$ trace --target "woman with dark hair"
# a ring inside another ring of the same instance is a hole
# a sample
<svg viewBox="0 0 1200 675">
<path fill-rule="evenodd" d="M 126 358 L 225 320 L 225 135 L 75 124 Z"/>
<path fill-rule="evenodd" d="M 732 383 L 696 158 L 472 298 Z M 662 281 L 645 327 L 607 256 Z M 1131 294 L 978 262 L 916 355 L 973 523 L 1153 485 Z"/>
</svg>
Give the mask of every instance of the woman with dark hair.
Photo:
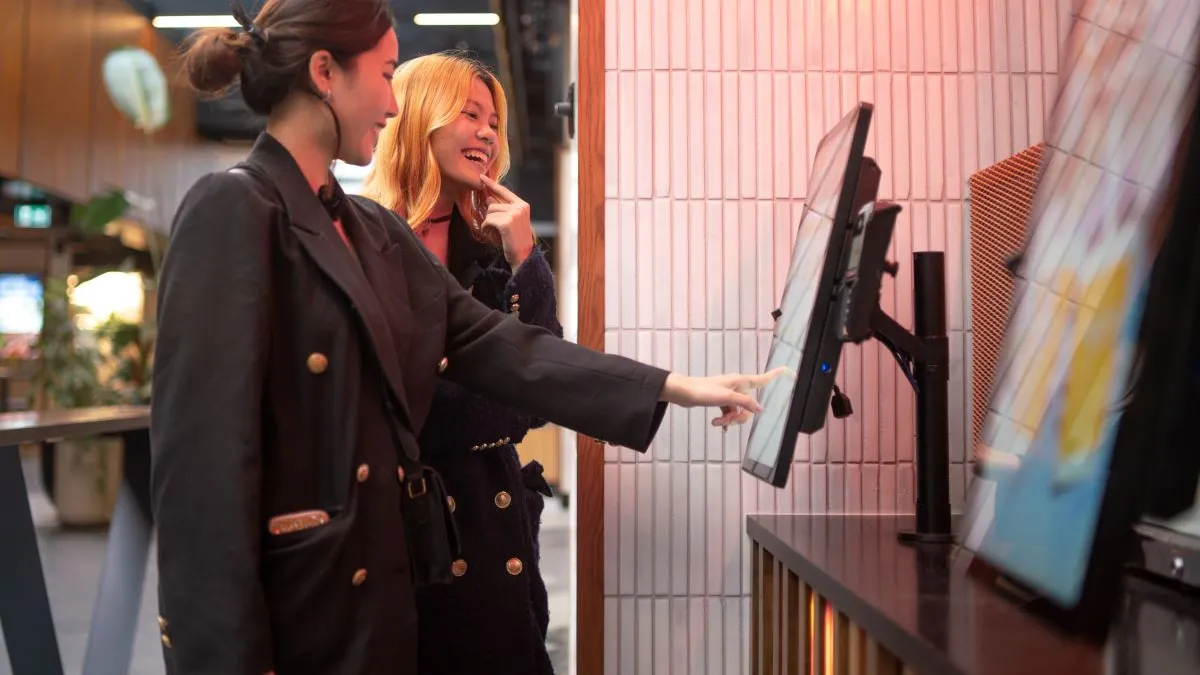
<svg viewBox="0 0 1200 675">
<path fill-rule="evenodd" d="M 718 426 L 739 421 L 759 406 L 747 392 L 769 376 L 686 377 L 565 342 L 546 331 L 489 310 L 466 292 L 398 217 L 373 201 L 345 197 L 328 169 L 335 159 L 365 166 L 385 122 L 398 113 L 391 85 L 399 49 L 387 0 L 268 0 L 254 20 L 235 7 L 241 30 L 204 30 L 193 39 L 184 58 L 191 83 L 202 92 L 218 92 L 238 82 L 248 106 L 269 120 L 246 160 L 232 170 L 203 176 L 178 207 L 160 281 L 151 434 L 153 456 L 151 494 L 157 537 L 161 636 L 168 674 L 315 675 L 418 672 L 414 588 L 449 582 L 458 550 L 452 516 L 437 472 L 421 464 L 418 442 L 439 375 L 512 408 L 644 452 L 658 429 L 666 404 L 722 406 Z"/>
</svg>

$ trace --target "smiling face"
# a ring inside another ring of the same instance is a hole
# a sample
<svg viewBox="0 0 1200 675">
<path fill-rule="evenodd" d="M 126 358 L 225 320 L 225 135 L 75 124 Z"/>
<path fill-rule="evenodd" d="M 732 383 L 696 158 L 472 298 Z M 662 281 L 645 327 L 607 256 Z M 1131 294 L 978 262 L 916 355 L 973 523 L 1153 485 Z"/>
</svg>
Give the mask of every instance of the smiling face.
<svg viewBox="0 0 1200 675">
<path fill-rule="evenodd" d="M 389 119 L 394 118 L 398 113 L 397 101 L 392 86 L 392 79 L 397 66 L 398 41 L 394 31 L 388 30 L 372 49 L 357 56 L 349 67 L 341 71 L 342 77 L 332 80 L 330 103 L 337 113 L 341 137 L 338 158 L 350 164 L 361 166 L 369 164 L 380 134 Z"/>
<path fill-rule="evenodd" d="M 364 181 L 363 194 L 402 215 L 416 227 L 429 217 L 435 208 L 451 199 L 466 216 L 476 201 L 471 198 L 484 188 L 479 177 L 485 173 L 498 182 L 507 173 L 510 161 L 506 131 L 508 103 L 502 87 L 482 63 L 455 53 L 440 53 L 417 57 L 402 64 L 396 71 L 393 84 L 400 114 L 390 121 L 379 138 L 374 167 Z"/>
<path fill-rule="evenodd" d="M 467 190 L 476 190 L 484 188 L 479 176 L 488 172 L 496 160 L 499 137 L 498 131 L 500 122 L 492 92 L 482 78 L 475 76 L 461 111 L 450 122 L 434 131 L 430 137 L 430 145 L 441 175 L 443 192 L 460 193 Z"/>
</svg>

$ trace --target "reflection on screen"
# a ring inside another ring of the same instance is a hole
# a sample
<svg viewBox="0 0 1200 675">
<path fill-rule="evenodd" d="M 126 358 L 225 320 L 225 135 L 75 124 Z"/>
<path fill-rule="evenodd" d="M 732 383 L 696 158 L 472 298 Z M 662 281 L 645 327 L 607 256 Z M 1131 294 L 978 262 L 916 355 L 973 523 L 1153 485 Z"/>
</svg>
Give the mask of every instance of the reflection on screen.
<svg viewBox="0 0 1200 675">
<path fill-rule="evenodd" d="M 1146 283 L 1159 239 L 1153 214 L 1164 188 L 1191 106 L 1199 11 L 1194 0 L 1168 0 L 1149 4 L 1136 0 L 1116 0 L 1106 3 L 1084 3 L 1075 18 L 1065 52 L 1071 65 L 1063 76 L 1049 147 L 1047 168 L 1039 183 L 1029 242 L 980 443 L 984 478 L 974 486 L 965 543 L 1017 578 L 1066 606 L 1075 605 L 1080 597 L 1107 482 L 1108 469 L 1139 330 Z"/>
<path fill-rule="evenodd" d="M 836 211 L 844 182 L 851 145 L 859 114 L 857 108 L 839 122 L 823 139 L 818 147 L 791 261 L 766 367 L 767 371 L 783 366 L 788 369 L 789 376 L 776 378 L 764 387 L 761 396 L 763 411 L 755 416 L 749 438 L 746 458 L 767 466 L 775 466 L 796 385 L 796 374 L 800 367 Z"/>
<path fill-rule="evenodd" d="M 36 335 L 42 330 L 43 309 L 42 284 L 37 276 L 20 274 L 0 274 L 0 335 Z"/>
</svg>

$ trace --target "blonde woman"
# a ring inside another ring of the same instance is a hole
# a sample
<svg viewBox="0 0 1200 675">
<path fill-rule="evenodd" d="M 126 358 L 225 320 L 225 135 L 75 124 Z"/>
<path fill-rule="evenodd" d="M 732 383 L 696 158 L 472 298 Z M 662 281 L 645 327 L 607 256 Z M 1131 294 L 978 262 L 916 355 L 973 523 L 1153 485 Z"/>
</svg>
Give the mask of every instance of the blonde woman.
<svg viewBox="0 0 1200 675">
<path fill-rule="evenodd" d="M 496 78 L 480 63 L 452 52 L 419 57 L 400 66 L 392 83 L 401 113 L 382 131 L 364 193 L 405 218 L 431 253 L 483 304 L 560 335 L 553 274 L 532 233 L 529 205 L 499 183 L 509 168 L 506 97 Z M 453 564 L 454 583 L 418 592 L 419 663 L 422 675 L 494 672 L 540 674 L 553 672 L 545 643 L 548 622 L 547 593 L 538 568 L 538 533 L 543 497 L 550 492 L 536 461 L 522 468 L 515 447 L 528 430 L 544 422 L 480 396 L 441 378 L 419 442 L 424 460 L 442 475 L 461 534 L 462 558 Z"/>
</svg>

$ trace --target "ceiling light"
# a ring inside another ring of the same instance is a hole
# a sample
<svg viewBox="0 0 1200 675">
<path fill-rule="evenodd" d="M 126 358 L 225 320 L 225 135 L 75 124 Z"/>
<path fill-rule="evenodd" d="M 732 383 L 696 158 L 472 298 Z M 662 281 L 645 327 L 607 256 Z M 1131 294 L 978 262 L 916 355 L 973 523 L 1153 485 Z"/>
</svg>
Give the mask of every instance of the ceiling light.
<svg viewBox="0 0 1200 675">
<path fill-rule="evenodd" d="M 495 13 L 419 13 L 414 16 L 414 24 L 424 26 L 493 26 L 499 24 L 499 16 Z"/>
<path fill-rule="evenodd" d="M 189 15 L 157 16 L 153 18 L 152 25 L 156 28 L 168 28 L 187 29 L 217 27 L 227 27 L 231 28 L 240 26 L 231 14 L 227 15 Z"/>
</svg>

